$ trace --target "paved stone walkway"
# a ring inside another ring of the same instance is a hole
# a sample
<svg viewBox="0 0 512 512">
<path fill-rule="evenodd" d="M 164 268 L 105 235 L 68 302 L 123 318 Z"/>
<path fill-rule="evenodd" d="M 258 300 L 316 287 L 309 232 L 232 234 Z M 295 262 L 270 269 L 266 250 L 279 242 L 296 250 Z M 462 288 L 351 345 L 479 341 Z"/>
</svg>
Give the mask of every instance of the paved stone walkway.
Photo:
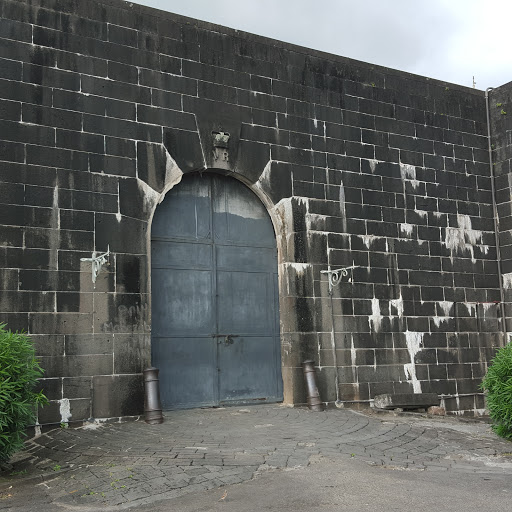
<svg viewBox="0 0 512 512">
<path fill-rule="evenodd" d="M 325 457 L 343 460 L 354 458 L 385 469 L 490 474 L 512 474 L 512 444 L 495 436 L 487 424 L 478 422 L 467 423 L 453 418 L 437 419 L 387 414 L 362 414 L 350 410 L 334 409 L 319 413 L 277 405 L 266 405 L 241 408 L 200 409 L 167 413 L 165 422 L 160 425 L 147 425 L 143 421 L 89 426 L 77 429 L 56 429 L 29 442 L 26 450 L 16 458 L 13 474 L 0 477 L 0 508 L 6 504 L 16 510 L 25 503 L 23 490 L 32 485 L 51 505 L 67 507 L 85 506 L 89 509 L 129 508 L 249 480 L 261 472 L 287 468 L 300 468 Z"/>
</svg>

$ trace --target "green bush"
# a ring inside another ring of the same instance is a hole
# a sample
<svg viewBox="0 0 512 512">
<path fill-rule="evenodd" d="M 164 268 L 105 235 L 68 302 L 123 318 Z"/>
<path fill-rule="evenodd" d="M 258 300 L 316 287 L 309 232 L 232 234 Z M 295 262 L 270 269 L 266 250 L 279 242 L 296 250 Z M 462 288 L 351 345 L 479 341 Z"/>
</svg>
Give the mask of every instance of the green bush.
<svg viewBox="0 0 512 512">
<path fill-rule="evenodd" d="M 512 439 L 512 343 L 508 343 L 507 345 L 499 349 L 489 368 L 487 373 L 482 382 L 482 388 L 487 391 L 486 398 L 490 416 L 494 423 L 493 428 L 496 433 L 501 436 L 508 439 Z"/>
<path fill-rule="evenodd" d="M 34 422 L 36 406 L 46 404 L 47 400 L 43 393 L 34 391 L 37 380 L 44 373 L 35 357 L 34 349 L 30 339 L 23 333 L 15 333 L 5 329 L 5 324 L 0 324 L 0 461 L 6 461 L 16 451 L 22 448 L 24 440 L 26 427 Z"/>
</svg>

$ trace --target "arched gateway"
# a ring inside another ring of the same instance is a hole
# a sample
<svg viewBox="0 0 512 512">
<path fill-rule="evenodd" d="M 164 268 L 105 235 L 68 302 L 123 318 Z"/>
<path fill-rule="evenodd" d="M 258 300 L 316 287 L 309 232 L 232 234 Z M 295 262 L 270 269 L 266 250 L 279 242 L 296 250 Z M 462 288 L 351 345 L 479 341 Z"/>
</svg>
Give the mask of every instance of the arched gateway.
<svg viewBox="0 0 512 512">
<path fill-rule="evenodd" d="M 173 188 L 157 208 L 152 225 L 152 362 L 160 371 L 161 396 L 164 409 L 189 408 L 233 403 L 274 402 L 282 400 L 276 241 L 272 224 L 266 209 L 252 191 L 236 179 L 210 173 L 185 175 L 180 184 Z"/>
</svg>

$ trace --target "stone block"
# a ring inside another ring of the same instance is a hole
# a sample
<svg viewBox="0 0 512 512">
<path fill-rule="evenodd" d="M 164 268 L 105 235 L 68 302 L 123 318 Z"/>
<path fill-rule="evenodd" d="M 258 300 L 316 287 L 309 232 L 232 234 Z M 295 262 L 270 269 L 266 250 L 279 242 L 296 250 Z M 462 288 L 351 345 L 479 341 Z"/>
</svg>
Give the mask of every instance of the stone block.
<svg viewBox="0 0 512 512">
<path fill-rule="evenodd" d="M 94 418 L 104 418 L 139 415 L 143 413 L 144 407 L 144 401 L 143 380 L 142 375 L 128 375 L 112 376 L 106 375 L 93 377 L 93 397 L 92 414 Z"/>
<path fill-rule="evenodd" d="M 57 423 L 60 423 L 61 419 L 60 408 L 60 401 L 50 401 L 49 404 L 43 407 L 39 407 L 37 412 L 38 422 L 41 425 Z"/>
<path fill-rule="evenodd" d="M 91 382 L 92 378 L 90 377 L 74 377 L 63 378 L 62 391 L 64 398 L 73 399 L 82 398 L 91 399 L 91 390 L 92 386 Z"/>
<path fill-rule="evenodd" d="M 437 394 L 433 393 L 405 393 L 401 394 L 383 394 L 375 396 L 374 401 L 374 407 L 381 409 L 395 409 L 400 408 L 405 410 L 410 409 L 415 409 L 424 408 L 439 404 L 439 399 Z"/>
<path fill-rule="evenodd" d="M 431 406 L 427 409 L 427 413 L 433 415 L 437 415 L 442 416 L 446 415 L 446 409 L 443 407 L 435 406 Z"/>
</svg>

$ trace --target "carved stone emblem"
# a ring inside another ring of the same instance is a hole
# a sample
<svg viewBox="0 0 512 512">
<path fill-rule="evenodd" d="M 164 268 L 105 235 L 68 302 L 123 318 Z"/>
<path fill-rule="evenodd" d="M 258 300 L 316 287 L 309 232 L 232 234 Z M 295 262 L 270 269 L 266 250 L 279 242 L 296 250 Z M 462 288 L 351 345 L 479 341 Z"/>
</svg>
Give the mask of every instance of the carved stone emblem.
<svg viewBox="0 0 512 512">
<path fill-rule="evenodd" d="M 230 134 L 226 132 L 212 132 L 213 140 L 213 156 L 216 166 L 216 167 L 228 169 L 229 167 L 229 151 L 228 147 Z"/>
</svg>

